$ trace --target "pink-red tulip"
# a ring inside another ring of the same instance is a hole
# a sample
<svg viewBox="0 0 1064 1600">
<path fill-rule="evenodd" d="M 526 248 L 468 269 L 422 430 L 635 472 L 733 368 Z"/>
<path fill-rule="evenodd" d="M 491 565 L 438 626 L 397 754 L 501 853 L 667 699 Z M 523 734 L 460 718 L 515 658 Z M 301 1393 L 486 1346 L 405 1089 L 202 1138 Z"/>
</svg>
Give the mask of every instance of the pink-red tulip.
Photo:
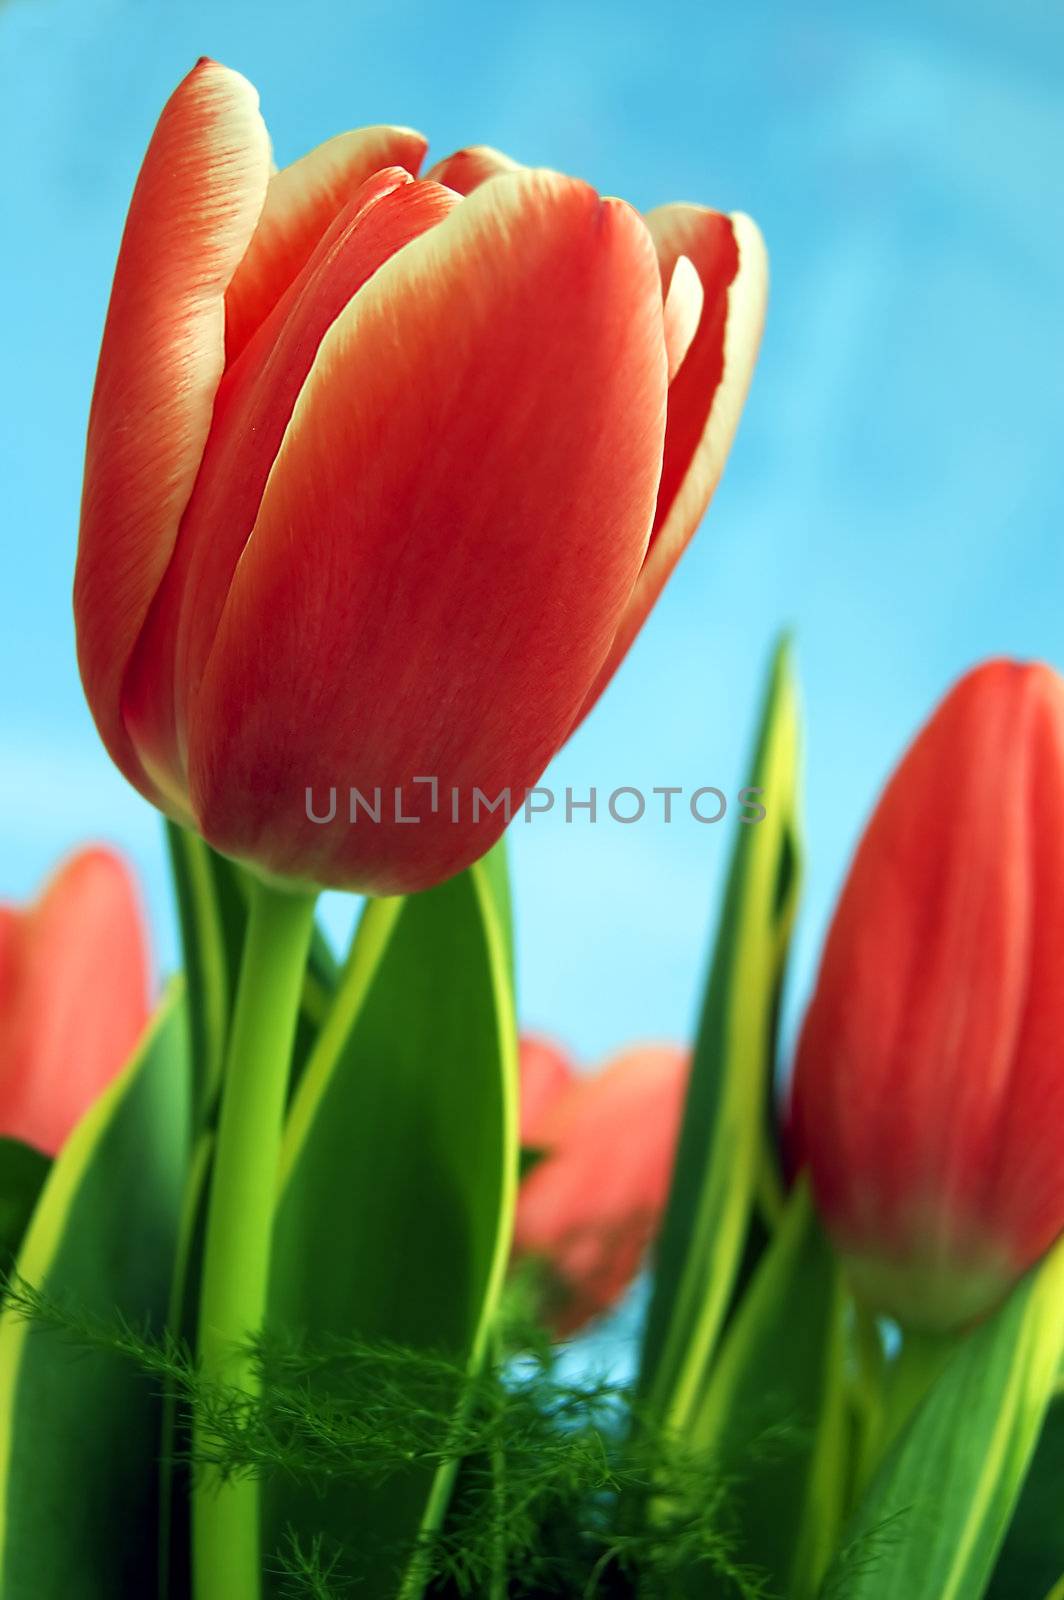
<svg viewBox="0 0 1064 1600">
<path fill-rule="evenodd" d="M 166 812 L 265 874 L 381 892 L 425 887 L 483 854 L 505 825 L 505 806 L 474 816 L 474 790 L 519 802 L 593 701 L 630 643 L 709 501 L 735 430 L 759 341 L 766 278 L 761 243 L 753 223 L 693 206 L 668 206 L 646 217 L 566 176 L 521 168 L 486 150 L 465 151 L 418 179 L 426 143 L 409 129 L 378 127 L 342 135 L 277 173 L 254 89 L 238 74 L 204 59 L 176 90 L 157 124 L 136 186 L 118 260 L 90 418 L 75 602 L 82 681 L 105 744 L 129 780 Z M 371 801 L 350 824 L 350 789 Z"/>
<path fill-rule="evenodd" d="M 636 1274 L 658 1227 L 667 1198 L 690 1061 L 687 1052 L 669 1046 L 644 1046 L 624 1051 L 594 1075 L 577 1075 L 562 1052 L 537 1037 L 521 1040 L 521 1142 L 537 1158 L 520 1187 L 514 1240 L 514 1259 L 531 1258 L 548 1267 L 549 1279 L 545 1312 L 555 1331 L 565 1336 L 614 1304 Z"/>
<path fill-rule="evenodd" d="M 0 1135 L 17 1139 L 55 1155 L 78 1119 L 128 1060 L 148 1017 L 148 961 L 146 937 L 134 886 L 124 863 L 107 849 L 91 848 L 74 855 L 54 875 L 35 904 L 25 908 L 0 904 Z"/>
<path fill-rule="evenodd" d="M 949 1328 L 986 1312 L 1064 1229 L 1064 681 L 1047 667 L 994 660 L 964 677 L 936 711 L 897 768 L 862 839 L 835 915 L 797 1055 L 791 1118 L 797 1156 L 808 1163 L 818 1204 L 859 1288 L 875 1306 L 914 1327 Z"/>
</svg>

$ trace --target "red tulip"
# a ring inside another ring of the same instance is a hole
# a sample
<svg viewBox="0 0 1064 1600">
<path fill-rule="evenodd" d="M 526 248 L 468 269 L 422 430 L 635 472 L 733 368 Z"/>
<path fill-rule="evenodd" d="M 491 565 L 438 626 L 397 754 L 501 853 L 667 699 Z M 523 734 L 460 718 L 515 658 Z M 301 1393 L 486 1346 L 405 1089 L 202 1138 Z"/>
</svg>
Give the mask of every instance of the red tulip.
<svg viewBox="0 0 1064 1600">
<path fill-rule="evenodd" d="M 505 806 L 473 816 L 475 788 L 492 800 L 509 790 L 515 809 L 619 661 L 704 509 L 734 433 L 759 340 L 766 275 L 754 224 L 692 207 L 670 207 L 647 218 L 572 179 L 467 152 L 419 180 L 424 141 L 408 129 L 374 128 L 338 137 L 275 175 L 254 89 L 239 75 L 204 59 L 177 89 L 159 120 L 136 186 L 118 260 L 90 419 L 75 602 L 82 679 L 103 740 L 126 776 L 163 810 L 266 874 L 383 893 L 427 886 L 484 853 L 506 824 Z M 369 801 L 350 823 L 350 789 Z"/>
<path fill-rule="evenodd" d="M 861 842 L 832 924 L 797 1056 L 792 1112 L 797 1153 L 810 1167 L 817 1202 L 859 1288 L 874 1305 L 914 1327 L 950 1328 L 986 1312 L 1064 1228 L 1064 681 L 1047 667 L 994 660 L 962 678 L 923 729 L 892 778 Z"/>
<path fill-rule="evenodd" d="M 520 1042 L 520 1141 L 523 1148 L 535 1150 L 539 1130 L 546 1122 L 557 1103 L 577 1079 L 569 1058 L 552 1043 L 538 1036 L 525 1035 Z"/>
<path fill-rule="evenodd" d="M 148 1019 L 148 962 L 146 938 L 132 879 L 117 855 L 94 847 L 71 857 L 53 877 L 36 903 L 25 909 L 0 905 L 0 1132 L 55 1155 L 77 1121 L 127 1061 Z"/>
<path fill-rule="evenodd" d="M 667 1197 L 686 1086 L 689 1058 L 687 1052 L 668 1046 L 639 1046 L 617 1056 L 598 1073 L 579 1077 L 557 1049 L 536 1038 L 521 1040 L 521 1139 L 539 1158 L 521 1184 L 515 1228 L 514 1258 L 533 1258 L 548 1266 L 550 1277 L 547 1316 L 557 1332 L 565 1336 L 612 1305 L 635 1276 L 658 1227 Z"/>
</svg>

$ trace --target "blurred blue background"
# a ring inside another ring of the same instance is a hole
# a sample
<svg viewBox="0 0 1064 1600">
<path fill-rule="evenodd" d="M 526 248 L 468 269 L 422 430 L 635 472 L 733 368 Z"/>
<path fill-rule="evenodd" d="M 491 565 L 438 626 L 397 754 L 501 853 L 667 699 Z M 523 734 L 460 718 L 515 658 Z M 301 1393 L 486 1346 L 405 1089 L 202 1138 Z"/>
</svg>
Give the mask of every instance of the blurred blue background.
<svg viewBox="0 0 1064 1600">
<path fill-rule="evenodd" d="M 780 624 L 795 628 L 807 716 L 807 891 L 789 1007 L 794 1023 L 844 865 L 876 790 L 914 728 L 953 677 L 979 657 L 1002 651 L 1064 663 L 1064 406 L 1064 16 L 1051 0 L 927 0 L 923 5 L 862 4 L 540 3 L 183 3 L 125 0 L 12 0 L 0 5 L 0 145 L 3 149 L 3 571 L 0 606 L 0 897 L 29 895 L 60 852 L 89 834 L 117 842 L 133 856 L 146 886 L 160 963 L 175 962 L 175 939 L 158 818 L 110 768 L 80 696 L 69 607 L 84 427 L 113 262 L 132 183 L 157 112 L 201 52 L 239 68 L 257 84 L 281 164 L 344 127 L 380 121 L 410 122 L 430 136 L 434 156 L 469 142 L 491 142 L 521 159 L 571 171 L 644 207 L 680 198 L 751 211 L 767 234 L 774 280 L 763 356 L 731 463 L 706 524 L 609 693 L 545 780 L 559 786 L 741 785 L 766 656 Z M 593 1059 L 634 1038 L 689 1034 L 734 822 L 717 826 L 541 822 L 513 828 L 523 1016 Z M 338 937 L 350 922 L 350 906 L 331 896 L 327 914 Z"/>
</svg>

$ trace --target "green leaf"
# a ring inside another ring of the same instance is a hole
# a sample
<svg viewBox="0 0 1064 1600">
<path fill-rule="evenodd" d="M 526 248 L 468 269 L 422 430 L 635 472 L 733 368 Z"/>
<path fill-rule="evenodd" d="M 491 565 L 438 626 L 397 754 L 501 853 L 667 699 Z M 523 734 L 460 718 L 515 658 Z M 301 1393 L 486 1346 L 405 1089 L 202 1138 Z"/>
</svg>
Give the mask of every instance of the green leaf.
<svg viewBox="0 0 1064 1600">
<path fill-rule="evenodd" d="M 659 1246 L 640 1374 L 640 1394 L 653 1418 L 682 1432 L 701 1402 L 724 1321 L 733 1296 L 759 1191 L 769 1213 L 778 1202 L 778 1183 L 768 1153 L 766 1108 L 771 1101 L 778 1003 L 798 890 L 797 802 L 799 725 L 789 646 L 784 641 L 775 655 L 749 782 L 762 790 L 763 820 L 739 827 L 697 1041 L 671 1191 Z"/>
<path fill-rule="evenodd" d="M 984 1593 L 1021 1491 L 1053 1391 L 1064 1341 L 1064 1246 L 1061 1242 L 1038 1269 L 1027 1275 L 999 1311 L 962 1341 L 892 1447 L 847 1528 L 821 1593 L 829 1600 L 978 1600 Z M 1016 1598 L 1036 1591 L 1012 1590 Z"/>
<path fill-rule="evenodd" d="M 113 1350 L 76 1348 L 62 1334 L 30 1323 L 9 1307 L 0 1318 L 0 1591 L 6 1600 L 120 1600 L 154 1594 L 161 1408 L 157 1385 Z M 165 1323 L 188 1145 L 187 1029 L 182 986 L 173 987 L 132 1063 L 79 1124 L 52 1167 L 16 1263 L 18 1277 L 68 1309 L 72 1319 L 114 1319 L 116 1314 L 159 1332 Z"/>
<path fill-rule="evenodd" d="M 473 1371 L 483 1358 L 508 1256 L 517 1167 L 516 1031 L 506 952 L 492 887 L 480 865 L 424 895 L 369 903 L 361 923 L 345 976 L 292 1105 L 282 1158 L 270 1314 L 270 1327 L 318 1342 L 337 1335 L 389 1341 L 441 1355 Z M 420 1530 L 435 1526 L 444 1512 L 453 1474 L 450 1464 L 434 1474 L 420 1467 L 379 1482 L 332 1484 L 320 1497 L 284 1479 L 266 1485 L 266 1552 L 278 1549 L 292 1529 L 305 1543 L 321 1535 L 327 1556 L 342 1549 L 361 1596 L 417 1596 L 422 1586 L 411 1553 Z"/>
<path fill-rule="evenodd" d="M 339 981 L 339 968 L 320 925 L 316 923 L 312 935 L 293 1047 L 289 1094 L 293 1099 L 334 998 Z"/>
<path fill-rule="evenodd" d="M 511 973 L 513 974 L 515 949 L 514 941 L 512 887 L 510 875 L 507 839 L 505 833 L 482 859 L 481 866 L 483 875 L 493 894 L 499 924 Z"/>
<path fill-rule="evenodd" d="M 235 993 L 246 920 L 246 900 L 235 865 L 213 851 L 200 836 L 169 821 L 165 824 L 178 909 L 188 995 L 193 1102 L 198 1119 L 207 1116 L 215 1103 L 222 1073 L 231 1009 Z"/>
<path fill-rule="evenodd" d="M 0 1271 L 7 1271 L 16 1255 L 51 1165 L 49 1158 L 33 1147 L 11 1138 L 0 1138 Z"/>
<path fill-rule="evenodd" d="M 520 1147 L 518 1173 L 520 1182 L 524 1181 L 531 1173 L 551 1153 L 547 1147 L 529 1145 Z"/>
<path fill-rule="evenodd" d="M 191 1444 L 191 1428 L 171 1385 L 164 1389 L 161 1427 L 159 1541 L 159 1600 L 189 1596 L 191 1581 L 191 1477 L 188 1461 Z M 199 1307 L 198 1289 L 206 1230 L 206 1207 L 215 1133 L 206 1129 L 195 1138 L 186 1175 L 177 1232 L 167 1326 L 186 1349 L 195 1350 Z"/>
<path fill-rule="evenodd" d="M 769 1578 L 769 1592 L 798 1600 L 815 1593 L 837 1531 L 842 1504 L 846 1422 L 842 1381 L 844 1299 L 835 1257 L 818 1226 L 804 1181 L 791 1195 L 779 1228 L 766 1250 L 722 1342 L 711 1378 L 690 1421 L 686 1440 L 727 1488 L 735 1560 Z M 697 1569 L 685 1584 L 686 1594 L 705 1595 L 705 1569 Z"/>
<path fill-rule="evenodd" d="M 1064 1398 L 1058 1388 L 1057 1395 L 1046 1414 L 1032 1463 L 987 1592 L 988 1600 L 1014 1600 L 1015 1596 L 1047 1594 L 1057 1584 L 1064 1572 Z"/>
</svg>

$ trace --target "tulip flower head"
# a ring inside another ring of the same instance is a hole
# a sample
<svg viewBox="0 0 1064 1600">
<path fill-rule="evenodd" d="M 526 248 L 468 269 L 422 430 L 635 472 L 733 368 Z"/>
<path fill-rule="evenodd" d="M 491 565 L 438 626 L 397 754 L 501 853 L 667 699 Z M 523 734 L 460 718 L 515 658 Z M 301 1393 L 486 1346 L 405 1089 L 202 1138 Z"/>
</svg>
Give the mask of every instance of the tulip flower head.
<svg viewBox="0 0 1064 1600">
<path fill-rule="evenodd" d="M 56 1154 L 77 1121 L 129 1059 L 148 1018 L 148 961 L 146 937 L 134 885 L 123 861 L 107 850 L 95 848 L 81 851 L 60 868 L 32 907 L 0 906 L 0 1135 L 23 1141 L 50 1155 Z"/>
<path fill-rule="evenodd" d="M 521 1184 L 516 1217 L 514 1259 L 533 1259 L 548 1270 L 545 1315 L 556 1333 L 567 1336 L 614 1304 L 635 1276 L 657 1231 L 667 1198 L 690 1061 L 687 1052 L 668 1046 L 635 1047 L 615 1057 L 599 1073 L 577 1075 L 561 1052 L 536 1037 L 521 1040 L 521 1141 L 535 1161 Z"/>
<path fill-rule="evenodd" d="M 911 1328 L 934 1330 L 960 1326 L 989 1310 L 1064 1228 L 1064 681 L 1046 667 L 996 659 L 961 679 L 921 732 L 891 779 L 859 846 L 827 939 L 816 990 L 801 1033 L 793 1087 L 792 1124 L 797 1157 L 808 1165 L 820 1210 L 860 1292 Z"/>
<path fill-rule="evenodd" d="M 276 173 L 255 90 L 237 73 L 204 59 L 174 92 L 154 132 L 135 188 L 117 265 L 90 417 L 75 599 L 82 682 L 103 740 L 128 779 L 163 811 L 266 876 L 381 893 L 421 888 L 451 875 L 485 852 L 621 660 L 710 500 L 738 421 L 760 336 L 765 286 L 764 252 L 752 222 L 690 205 L 667 206 L 645 217 L 568 176 L 525 169 L 488 150 L 465 150 L 419 178 L 426 142 L 407 128 L 375 127 L 341 135 Z M 509 803 L 474 813 L 474 791 Z M 323 796 L 342 797 L 328 824 Z"/>
</svg>

